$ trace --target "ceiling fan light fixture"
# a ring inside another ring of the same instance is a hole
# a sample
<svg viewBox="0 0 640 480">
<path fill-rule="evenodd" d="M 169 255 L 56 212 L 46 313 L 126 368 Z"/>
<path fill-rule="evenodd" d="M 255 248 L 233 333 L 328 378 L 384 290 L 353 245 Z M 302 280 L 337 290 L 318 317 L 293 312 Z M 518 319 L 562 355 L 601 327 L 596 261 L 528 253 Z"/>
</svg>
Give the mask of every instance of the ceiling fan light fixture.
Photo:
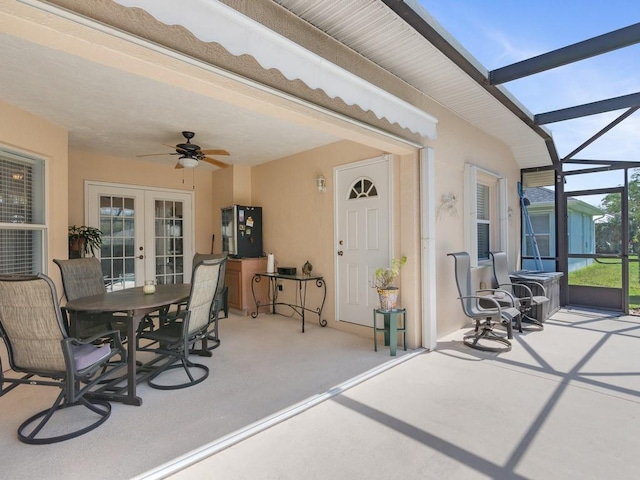
<svg viewBox="0 0 640 480">
<path fill-rule="evenodd" d="M 179 163 L 185 168 L 194 168 L 198 165 L 198 161 L 196 158 L 187 156 L 181 156 L 178 160 Z"/>
</svg>

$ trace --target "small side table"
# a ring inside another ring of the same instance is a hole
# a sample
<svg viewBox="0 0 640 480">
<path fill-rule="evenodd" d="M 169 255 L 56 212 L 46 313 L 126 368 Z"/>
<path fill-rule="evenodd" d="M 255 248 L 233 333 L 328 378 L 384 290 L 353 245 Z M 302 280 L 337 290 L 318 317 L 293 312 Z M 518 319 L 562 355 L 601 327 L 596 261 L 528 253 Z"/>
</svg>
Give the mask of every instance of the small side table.
<svg viewBox="0 0 640 480">
<path fill-rule="evenodd" d="M 406 350 L 406 309 L 401 308 L 391 310 L 373 309 L 373 316 L 374 338 L 374 348 L 377 352 L 377 332 L 384 331 L 385 346 L 390 346 L 390 356 L 396 356 L 397 344 L 397 337 L 399 332 L 402 332 L 403 336 L 403 344 L 405 352 Z M 378 315 L 383 315 L 384 321 L 384 325 L 381 329 L 377 327 L 377 319 Z M 402 322 L 400 326 L 398 322 L 400 315 L 402 318 Z"/>
</svg>

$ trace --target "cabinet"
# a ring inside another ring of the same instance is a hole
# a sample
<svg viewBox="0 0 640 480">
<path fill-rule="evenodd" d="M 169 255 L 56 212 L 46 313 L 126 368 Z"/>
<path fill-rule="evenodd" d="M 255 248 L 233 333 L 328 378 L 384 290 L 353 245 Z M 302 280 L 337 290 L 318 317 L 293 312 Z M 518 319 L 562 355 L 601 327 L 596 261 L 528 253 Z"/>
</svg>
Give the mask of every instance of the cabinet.
<svg viewBox="0 0 640 480">
<path fill-rule="evenodd" d="M 228 290 L 228 306 L 233 309 L 238 310 L 244 315 L 248 315 L 254 311 L 256 307 L 254 298 L 252 292 L 251 283 L 255 273 L 265 273 L 267 266 L 267 257 L 261 257 L 259 258 L 229 259 L 226 266 L 225 279 Z M 256 284 L 254 287 L 256 298 L 261 304 L 268 303 L 268 282 L 261 282 L 261 284 Z"/>
</svg>

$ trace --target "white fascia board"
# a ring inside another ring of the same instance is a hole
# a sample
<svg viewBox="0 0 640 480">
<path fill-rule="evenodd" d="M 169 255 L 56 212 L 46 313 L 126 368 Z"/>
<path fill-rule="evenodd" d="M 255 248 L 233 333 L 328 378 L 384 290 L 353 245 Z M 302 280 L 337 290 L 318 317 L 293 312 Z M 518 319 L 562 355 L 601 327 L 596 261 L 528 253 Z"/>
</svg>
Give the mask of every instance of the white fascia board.
<svg viewBox="0 0 640 480">
<path fill-rule="evenodd" d="M 183 0 L 179 2 L 172 0 L 114 0 L 118 5 L 141 8 L 166 25 L 181 25 L 202 41 L 218 43 L 235 56 L 250 55 L 265 69 L 276 68 L 289 80 L 299 79 L 312 89 L 321 89 L 332 98 L 339 98 L 349 105 L 357 105 L 365 111 L 371 110 L 378 118 L 387 120 L 422 136 L 433 140 L 437 138 L 437 119 L 426 112 L 332 63 L 217 0 Z"/>
</svg>

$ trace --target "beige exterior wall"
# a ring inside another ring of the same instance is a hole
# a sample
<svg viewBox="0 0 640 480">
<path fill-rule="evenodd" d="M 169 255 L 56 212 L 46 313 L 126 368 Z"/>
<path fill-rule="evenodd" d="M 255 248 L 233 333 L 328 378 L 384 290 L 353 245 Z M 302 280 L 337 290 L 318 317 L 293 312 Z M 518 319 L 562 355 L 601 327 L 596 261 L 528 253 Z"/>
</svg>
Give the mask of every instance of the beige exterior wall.
<svg viewBox="0 0 640 480">
<path fill-rule="evenodd" d="M 68 254 L 67 225 L 68 211 L 68 177 L 67 173 L 68 151 L 67 131 L 63 128 L 6 103 L 0 102 L 0 145 L 6 149 L 44 159 L 46 164 L 47 214 L 48 234 L 47 232 L 48 257 L 49 261 L 46 272 L 53 278 L 57 288 L 61 290 L 61 281 L 58 269 L 51 260 L 55 258 L 66 258 Z"/>
<path fill-rule="evenodd" d="M 70 151 L 69 156 L 69 224 L 85 224 L 85 210 L 84 185 L 86 180 L 123 184 L 133 186 L 155 187 L 189 191 L 194 191 L 194 217 L 195 235 L 194 240 L 196 252 L 208 253 L 211 249 L 211 235 L 216 233 L 216 241 L 219 242 L 219 223 L 214 225 L 214 209 L 212 205 L 213 194 L 212 171 L 205 168 L 185 169 L 176 169 L 172 166 L 160 162 L 144 161 L 107 156 L 90 152 Z"/>
<path fill-rule="evenodd" d="M 46 166 L 46 178 L 45 187 L 47 191 L 47 247 L 48 263 L 45 267 L 45 272 L 51 276 L 55 283 L 58 292 L 62 291 L 61 279 L 58 269 L 50 259 L 57 258 L 65 258 L 68 254 L 67 225 L 68 210 L 67 205 L 67 131 L 59 126 L 55 125 L 6 103 L 0 102 L 0 145 L 3 149 L 44 159 Z M 0 359 L 5 370 L 9 368 L 8 358 L 4 342 L 0 342 Z"/>
<path fill-rule="evenodd" d="M 465 163 L 471 163 L 504 177 L 508 178 L 508 205 L 514 213 L 509 220 L 509 247 L 510 263 L 514 268 L 519 250 L 520 224 L 517 184 L 520 178 L 520 171 L 510 150 L 502 143 L 491 137 L 454 115 L 446 114 L 439 118 L 439 139 L 434 143 L 435 151 L 435 188 L 434 197 L 437 211 L 442 195 L 453 193 L 457 199 L 456 213 L 451 215 L 443 211 L 436 212 L 436 268 L 437 272 L 436 295 L 438 302 L 437 314 L 438 336 L 444 335 L 469 324 L 457 299 L 457 291 L 454 274 L 454 261 L 447 253 L 465 250 L 464 235 L 464 169 Z M 472 288 L 480 288 L 480 281 L 489 284 L 492 273 L 490 267 L 480 265 L 473 273 L 473 281 Z M 468 193 L 475 195 L 475 190 Z"/>
</svg>

